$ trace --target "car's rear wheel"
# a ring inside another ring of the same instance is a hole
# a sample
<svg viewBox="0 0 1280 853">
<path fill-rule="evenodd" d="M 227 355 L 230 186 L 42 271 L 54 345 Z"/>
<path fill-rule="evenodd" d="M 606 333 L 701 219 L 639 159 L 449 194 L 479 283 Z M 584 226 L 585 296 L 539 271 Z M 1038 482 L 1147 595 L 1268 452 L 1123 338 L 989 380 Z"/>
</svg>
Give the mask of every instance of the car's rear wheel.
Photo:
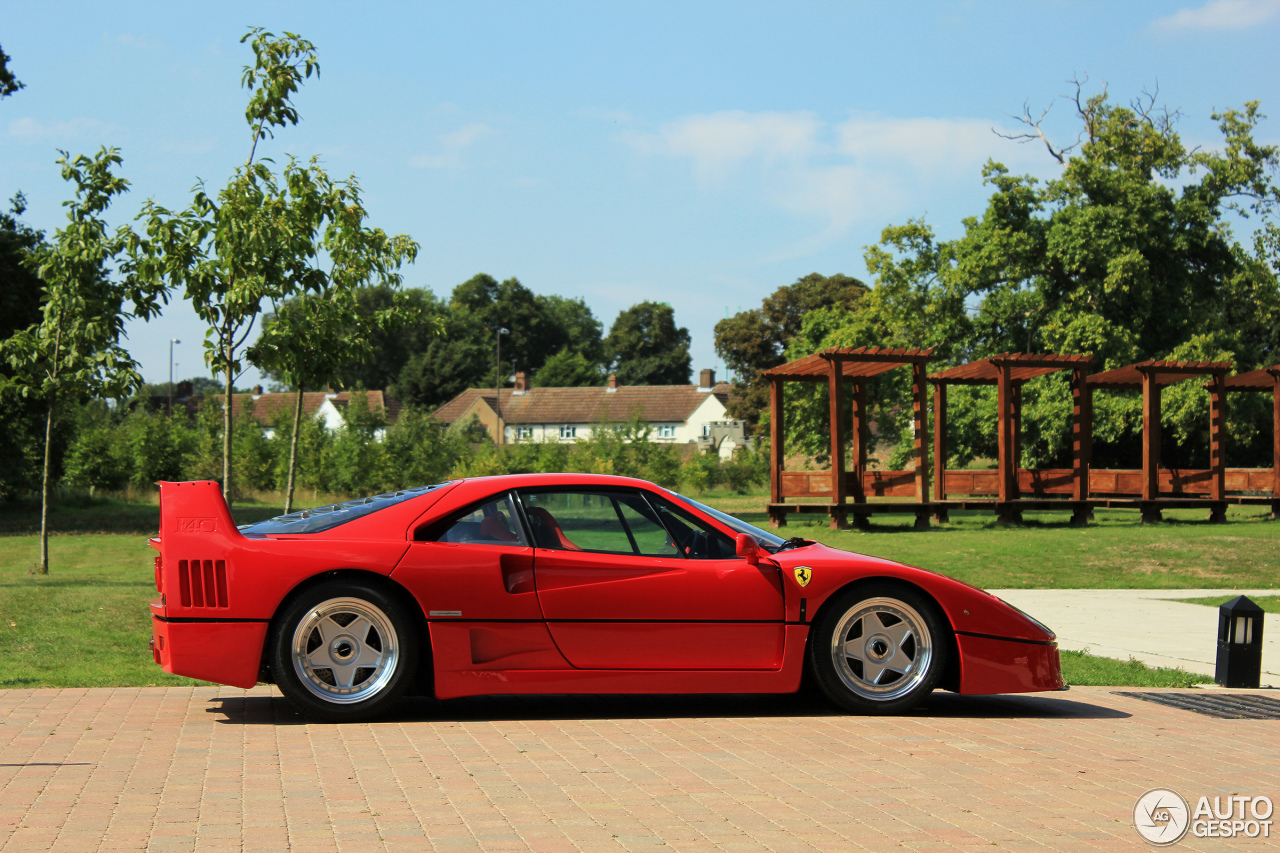
<svg viewBox="0 0 1280 853">
<path fill-rule="evenodd" d="M 825 608 L 815 623 L 809 646 L 811 672 L 826 695 L 842 707 L 856 713 L 889 714 L 906 712 L 927 698 L 938 683 L 945 668 L 949 647 L 946 623 L 933 601 L 909 586 L 888 582 L 858 586 L 841 594 Z"/>
<path fill-rule="evenodd" d="M 334 581 L 312 588 L 288 604 L 274 624 L 271 642 L 273 672 L 281 692 L 305 715 L 334 722 L 366 720 L 385 712 L 406 692 L 416 668 L 419 642 L 414 622 L 396 600 L 376 586 L 358 582 Z"/>
</svg>

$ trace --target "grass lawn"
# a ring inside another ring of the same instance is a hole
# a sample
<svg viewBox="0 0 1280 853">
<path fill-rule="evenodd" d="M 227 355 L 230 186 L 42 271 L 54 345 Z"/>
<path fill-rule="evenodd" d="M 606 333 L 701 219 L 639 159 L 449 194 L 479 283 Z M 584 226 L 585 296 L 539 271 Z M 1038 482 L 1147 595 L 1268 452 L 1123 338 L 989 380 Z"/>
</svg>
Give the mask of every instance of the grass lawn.
<svg viewBox="0 0 1280 853">
<path fill-rule="evenodd" d="M 1250 596 L 1249 598 L 1265 612 L 1270 613 L 1280 614 L 1280 596 Z M 1214 607 L 1218 607 L 1228 601 L 1232 600 L 1237 596 L 1222 596 L 1202 598 L 1175 599 L 1178 601 Z"/>
<path fill-rule="evenodd" d="M 1075 651 L 1061 650 L 1060 656 L 1064 678 L 1071 686 L 1126 686 L 1172 688 L 1185 688 L 1204 683 L 1213 683 L 1214 679 L 1210 676 L 1187 672 L 1179 668 L 1153 668 L 1135 659 L 1124 661 L 1090 655 L 1087 651 Z"/>
<path fill-rule="evenodd" d="M 1231 509 L 1227 525 L 1209 525 L 1196 513 L 1169 513 L 1170 522 L 1140 527 L 1134 513 L 1099 511 L 1098 523 L 1084 529 L 1067 527 L 1063 514 L 1030 514 L 1022 527 L 1000 528 L 987 513 L 955 514 L 952 522 L 921 533 L 910 531 L 911 517 L 878 519 L 869 531 L 831 531 L 818 519 L 791 523 L 777 532 L 814 538 L 837 547 L 894 559 L 942 572 L 982 587 L 1137 588 L 1280 588 L 1280 526 L 1261 511 Z M 154 504 L 82 500 L 59 505 L 51 515 L 51 572 L 47 577 L 27 574 L 38 556 L 38 505 L 0 511 L 0 688 L 190 684 L 191 680 L 163 674 L 151 659 L 148 601 L 153 597 L 152 552 L 144 540 L 155 534 L 159 511 Z M 1063 651 L 1063 666 L 1069 683 L 1184 686 L 1199 677 L 1175 670 L 1152 674 L 1140 663 L 1111 661 Z M 743 496 L 715 493 L 701 498 L 757 524 L 765 524 L 762 494 Z M 241 523 L 277 515 L 278 505 L 246 502 L 233 512 Z M 1258 598 L 1259 605 L 1280 613 L 1280 598 Z M 1201 602 L 1215 606 L 1225 598 Z"/>
</svg>

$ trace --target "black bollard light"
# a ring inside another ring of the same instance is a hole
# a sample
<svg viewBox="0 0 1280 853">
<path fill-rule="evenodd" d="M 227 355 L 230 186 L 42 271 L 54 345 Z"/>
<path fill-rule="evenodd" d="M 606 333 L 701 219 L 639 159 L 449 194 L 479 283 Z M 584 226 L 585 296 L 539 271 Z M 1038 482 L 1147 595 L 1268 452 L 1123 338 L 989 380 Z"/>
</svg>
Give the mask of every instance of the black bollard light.
<svg viewBox="0 0 1280 853">
<path fill-rule="evenodd" d="M 1264 611 L 1244 595 L 1220 605 L 1215 681 L 1220 686 L 1232 688 L 1260 688 L 1260 682 Z"/>
</svg>

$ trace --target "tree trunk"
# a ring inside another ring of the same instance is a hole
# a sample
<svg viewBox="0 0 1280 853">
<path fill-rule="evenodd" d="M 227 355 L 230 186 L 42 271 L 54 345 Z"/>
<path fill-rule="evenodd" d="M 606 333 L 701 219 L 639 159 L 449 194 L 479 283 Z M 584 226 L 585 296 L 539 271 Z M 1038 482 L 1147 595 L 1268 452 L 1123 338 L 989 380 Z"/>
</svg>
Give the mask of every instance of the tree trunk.
<svg viewBox="0 0 1280 853">
<path fill-rule="evenodd" d="M 223 445 L 224 454 L 223 473 L 223 481 L 224 497 L 229 507 L 232 501 L 232 401 L 233 379 L 232 369 L 229 364 L 226 371 L 223 424 L 224 428 Z"/>
<path fill-rule="evenodd" d="M 295 478 L 299 432 L 303 402 L 303 386 L 299 383 L 296 399 L 292 430 L 286 497 L 284 511 L 286 515 L 291 512 L 295 485 Z"/>
<path fill-rule="evenodd" d="M 40 558 L 36 573 L 41 574 L 48 574 L 49 569 L 48 552 L 48 531 L 47 522 L 50 486 L 51 435 L 54 417 L 55 401 L 51 396 L 48 406 L 45 436 L 44 458 L 42 488 L 40 549 Z"/>
</svg>

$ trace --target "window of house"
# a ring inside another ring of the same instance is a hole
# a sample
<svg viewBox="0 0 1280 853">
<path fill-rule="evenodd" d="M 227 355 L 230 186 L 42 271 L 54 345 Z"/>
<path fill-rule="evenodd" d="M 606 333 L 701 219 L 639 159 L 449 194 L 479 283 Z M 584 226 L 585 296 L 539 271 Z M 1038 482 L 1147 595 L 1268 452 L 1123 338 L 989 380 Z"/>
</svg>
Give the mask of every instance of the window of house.
<svg viewBox="0 0 1280 853">
<path fill-rule="evenodd" d="M 660 425 L 657 429 L 657 438 L 675 438 L 676 427 L 673 425 Z"/>
<path fill-rule="evenodd" d="M 561 439 L 572 439 L 576 438 L 576 426 L 562 425 L 559 429 L 559 435 Z"/>
<path fill-rule="evenodd" d="M 531 426 L 518 426 L 516 429 L 516 439 L 531 439 L 532 437 L 533 431 Z"/>
<path fill-rule="evenodd" d="M 702 424 L 702 435 L 705 437 L 711 435 L 711 424 Z"/>
</svg>

